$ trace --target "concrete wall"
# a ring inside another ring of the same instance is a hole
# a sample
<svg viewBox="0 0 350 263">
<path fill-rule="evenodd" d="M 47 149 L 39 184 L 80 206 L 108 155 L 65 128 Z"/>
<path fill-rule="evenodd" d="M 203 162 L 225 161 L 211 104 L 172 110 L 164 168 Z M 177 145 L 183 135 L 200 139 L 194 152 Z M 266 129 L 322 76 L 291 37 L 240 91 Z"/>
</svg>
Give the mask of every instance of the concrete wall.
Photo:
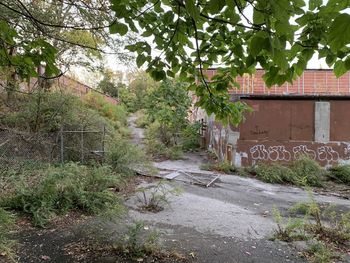
<svg viewBox="0 0 350 263">
<path fill-rule="evenodd" d="M 325 167 L 337 163 L 350 163 L 350 123 L 346 120 L 350 119 L 350 100 L 332 100 L 331 98 L 321 101 L 309 98 L 291 99 L 264 99 L 246 98 L 242 100 L 252 107 L 254 111 L 245 115 L 245 121 L 237 127 L 224 127 L 217 123 L 212 118 L 207 120 L 208 125 L 205 142 L 208 147 L 216 152 L 220 159 L 227 160 L 237 166 L 251 165 L 260 162 L 290 162 L 305 153 Z"/>
</svg>

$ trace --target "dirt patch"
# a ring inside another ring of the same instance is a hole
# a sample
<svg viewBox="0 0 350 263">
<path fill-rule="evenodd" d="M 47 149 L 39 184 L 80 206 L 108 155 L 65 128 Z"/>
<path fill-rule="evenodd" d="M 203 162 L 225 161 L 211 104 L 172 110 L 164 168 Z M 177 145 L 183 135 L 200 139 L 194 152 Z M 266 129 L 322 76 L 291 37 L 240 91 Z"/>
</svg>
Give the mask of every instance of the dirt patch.
<svg viewBox="0 0 350 263">
<path fill-rule="evenodd" d="M 129 255 L 127 251 L 124 251 L 117 247 L 112 245 L 96 243 L 89 241 L 74 242 L 76 243 L 67 244 L 64 248 L 65 253 L 72 256 L 76 262 L 103 262 L 101 263 L 118 262 L 128 263 L 135 262 L 162 262 L 167 263 L 178 262 L 182 262 L 186 261 L 186 257 L 180 253 L 176 252 L 168 252 L 160 250 L 151 254 L 137 255 Z"/>
<path fill-rule="evenodd" d="M 133 195 L 140 184 L 147 183 L 151 183 L 158 179 L 157 178 L 148 176 L 144 176 L 134 175 L 135 176 L 130 176 L 126 182 L 119 187 L 115 189 L 115 191 L 122 195 L 125 198 L 127 198 Z"/>
<path fill-rule="evenodd" d="M 330 195 L 346 199 L 350 199 L 350 187 L 346 185 L 342 184 L 338 184 L 334 182 L 329 181 L 327 182 L 326 182 L 324 187 L 322 188 L 313 188 L 314 192 L 325 195 Z"/>
<path fill-rule="evenodd" d="M 75 229 L 81 225 L 83 225 L 88 221 L 93 219 L 93 217 L 74 210 L 64 215 L 58 215 L 51 219 L 46 228 L 37 228 L 32 225 L 30 218 L 23 214 L 20 214 L 16 223 L 15 230 L 12 235 L 12 239 L 16 240 L 18 244 L 16 253 L 19 258 L 19 262 L 77 262 L 92 262 L 89 257 L 95 258 L 94 253 L 91 252 L 91 247 L 87 247 L 87 242 L 86 235 L 76 233 Z M 128 178 L 120 189 L 110 189 L 119 192 L 117 193 L 125 198 L 132 195 L 139 184 L 147 182 L 149 183 L 153 181 L 153 178 L 147 178 L 139 176 L 132 176 Z M 5 258 L 0 256 L 0 263 L 8 262 Z M 115 262 L 130 262 L 128 261 L 112 261 Z M 102 262 L 96 258 L 96 262 Z"/>
</svg>

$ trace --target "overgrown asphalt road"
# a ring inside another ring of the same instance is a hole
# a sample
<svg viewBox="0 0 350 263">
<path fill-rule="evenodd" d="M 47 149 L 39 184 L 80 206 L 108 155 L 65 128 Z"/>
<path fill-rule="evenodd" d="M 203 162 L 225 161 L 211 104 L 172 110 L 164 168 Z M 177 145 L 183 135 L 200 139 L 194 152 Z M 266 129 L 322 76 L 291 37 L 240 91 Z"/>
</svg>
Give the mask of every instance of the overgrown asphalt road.
<svg viewBox="0 0 350 263">
<path fill-rule="evenodd" d="M 176 248 L 188 252 L 193 251 L 197 262 L 305 262 L 298 254 L 298 251 L 284 243 L 269 240 L 277 226 L 273 219 L 272 212 L 273 207 L 280 209 L 283 215 L 295 203 L 308 200 L 308 193 L 302 189 L 278 185 L 267 184 L 253 179 L 229 175 L 222 175 L 219 181 L 212 187 L 207 188 L 180 182 L 171 182 L 171 186 L 180 186 L 183 190 L 182 195 L 169 197 L 169 204 L 163 211 L 156 213 L 140 213 L 137 208 L 138 202 L 136 198 L 132 198 L 126 203 L 132 208 L 129 212 L 130 217 L 136 220 L 142 220 L 148 225 L 161 232 L 165 243 L 168 248 Z M 350 204 L 349 200 L 314 194 L 319 203 L 334 204 L 340 209 L 346 211 L 350 210 Z M 181 170 L 195 157 L 191 156 L 188 160 L 177 161 L 172 163 L 171 170 L 175 169 L 177 164 Z M 155 166 L 161 166 L 165 164 L 159 163 Z"/>
<path fill-rule="evenodd" d="M 302 189 L 288 186 L 266 184 L 254 179 L 230 175 L 222 175 L 213 187 L 206 188 L 181 182 L 172 181 L 171 186 L 180 186 L 183 190 L 182 195 L 169 197 L 169 204 L 164 210 L 157 213 L 141 212 L 137 209 L 138 202 L 137 198 L 132 198 L 126 202 L 130 208 L 129 215 L 133 220 L 143 220 L 150 229 L 155 229 L 160 232 L 164 245 L 169 249 L 177 249 L 193 255 L 193 262 L 276 262 L 305 262 L 305 259 L 301 258 L 297 250 L 285 243 L 269 240 L 276 228 L 272 213 L 273 206 L 280 209 L 283 215 L 295 203 L 308 200 L 308 192 Z M 200 154 L 187 154 L 184 160 L 159 162 L 153 164 L 164 172 L 168 170 L 181 170 L 189 172 L 198 172 L 200 164 L 205 161 Z M 316 200 L 320 203 L 336 205 L 340 210 L 349 211 L 350 207 L 349 200 L 324 195 L 314 194 Z M 142 130 L 138 129 L 134 135 L 134 140 L 142 144 Z"/>
</svg>

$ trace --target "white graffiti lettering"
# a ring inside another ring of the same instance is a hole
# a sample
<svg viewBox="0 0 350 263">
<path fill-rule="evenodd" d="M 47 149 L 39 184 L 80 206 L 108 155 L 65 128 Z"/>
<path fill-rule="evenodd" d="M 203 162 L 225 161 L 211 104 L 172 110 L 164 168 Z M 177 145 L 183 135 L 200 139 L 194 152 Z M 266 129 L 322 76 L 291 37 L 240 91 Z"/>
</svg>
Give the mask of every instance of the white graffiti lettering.
<svg viewBox="0 0 350 263">
<path fill-rule="evenodd" d="M 309 156 L 311 159 L 315 160 L 331 162 L 337 162 L 340 158 L 339 153 L 330 146 L 322 146 L 318 147 L 316 151 L 308 148 L 306 145 L 300 145 L 292 147 L 293 157 L 291 152 L 286 149 L 285 146 L 281 145 L 270 146 L 268 147 L 262 144 L 258 144 L 260 145 L 255 145 L 250 148 L 251 159 L 255 161 L 263 160 L 268 161 L 290 161 L 293 159 L 298 159 L 300 156 L 305 155 Z"/>
<path fill-rule="evenodd" d="M 321 161 L 337 161 L 339 160 L 339 156 L 338 152 L 334 151 L 332 147 L 330 146 L 322 146 L 317 149 L 318 157 L 318 159 Z"/>
<path fill-rule="evenodd" d="M 315 151 L 310 149 L 308 149 L 306 145 L 301 145 L 293 147 L 294 159 L 298 159 L 300 156 L 305 155 L 309 156 L 311 159 L 315 160 L 317 156 Z"/>
<path fill-rule="evenodd" d="M 253 160 L 268 160 L 268 152 L 265 147 L 264 145 L 254 145 L 250 150 L 251 155 Z"/>
<path fill-rule="evenodd" d="M 261 160 L 282 161 L 289 161 L 291 160 L 291 156 L 290 152 L 285 149 L 285 146 L 270 146 L 267 150 L 265 146 L 266 145 L 254 145 L 250 150 L 251 155 L 253 160 Z"/>
<path fill-rule="evenodd" d="M 272 161 L 290 161 L 291 159 L 291 153 L 285 149 L 285 146 L 271 146 L 268 148 L 269 158 Z"/>
</svg>

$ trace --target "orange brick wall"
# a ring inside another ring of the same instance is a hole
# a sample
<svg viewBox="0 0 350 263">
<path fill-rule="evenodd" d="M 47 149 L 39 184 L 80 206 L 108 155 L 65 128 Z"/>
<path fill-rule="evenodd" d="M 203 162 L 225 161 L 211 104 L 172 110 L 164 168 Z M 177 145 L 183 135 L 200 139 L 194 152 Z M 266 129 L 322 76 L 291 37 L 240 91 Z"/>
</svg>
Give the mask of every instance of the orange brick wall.
<svg viewBox="0 0 350 263">
<path fill-rule="evenodd" d="M 101 94 L 107 102 L 116 105 L 119 103 L 119 100 L 115 98 L 109 96 L 84 84 L 63 75 L 54 81 L 58 84 L 56 85 L 61 86 L 69 89 L 73 92 L 72 93 L 80 97 L 81 97 L 89 93 L 89 92 L 93 92 Z"/>
<path fill-rule="evenodd" d="M 303 94 L 344 95 L 350 95 L 350 71 L 339 78 L 336 78 L 332 70 L 319 70 L 309 69 L 304 72 L 302 76 L 295 80 L 294 80 L 293 84 L 286 83 L 281 86 L 276 85 L 270 88 L 267 88 L 262 77 L 264 73 L 264 70 L 257 69 L 254 75 L 246 75 L 242 77 L 237 77 L 237 81 L 240 85 L 240 89 L 231 89 L 231 93 L 236 94 Z M 210 69 L 205 72 L 209 80 L 216 74 L 216 69 Z"/>
</svg>

